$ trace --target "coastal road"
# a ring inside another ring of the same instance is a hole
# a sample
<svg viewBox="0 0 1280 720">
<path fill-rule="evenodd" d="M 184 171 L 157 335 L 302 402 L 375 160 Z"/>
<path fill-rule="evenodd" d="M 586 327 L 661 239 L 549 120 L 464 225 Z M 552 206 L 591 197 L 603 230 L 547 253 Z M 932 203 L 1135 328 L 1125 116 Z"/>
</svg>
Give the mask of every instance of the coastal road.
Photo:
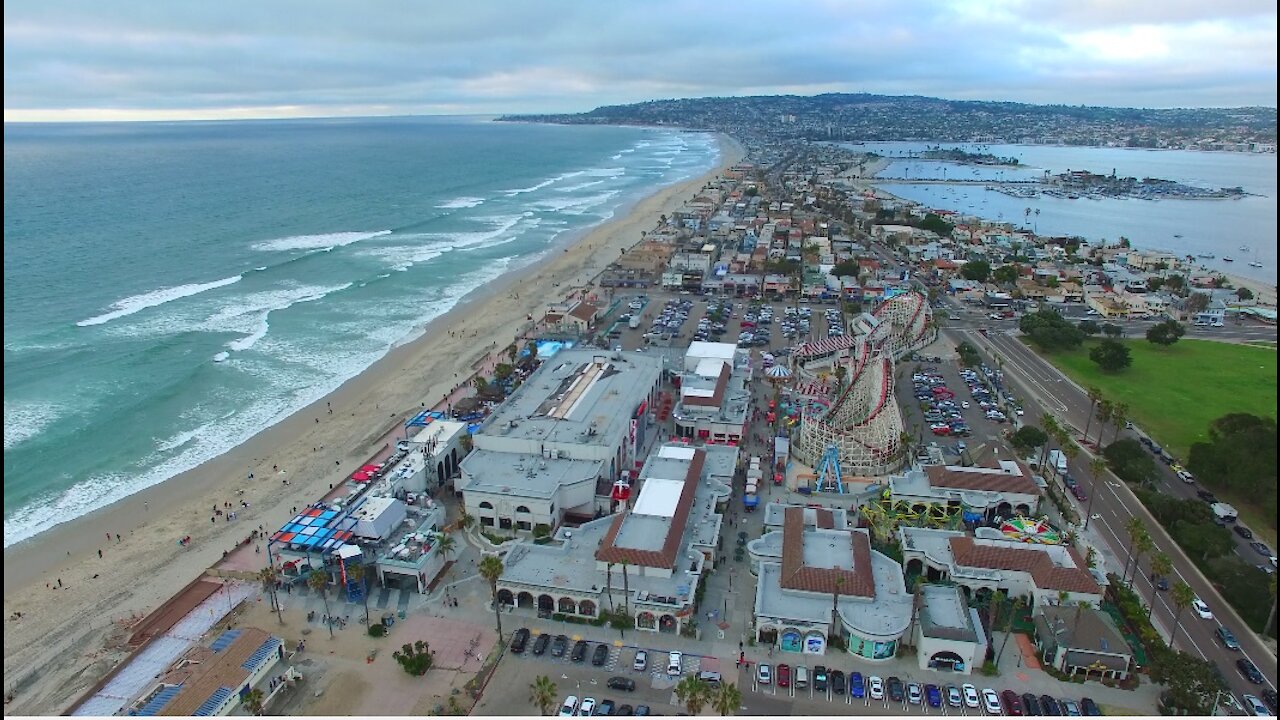
<svg viewBox="0 0 1280 720">
<path fill-rule="evenodd" d="M 1129 541 L 1124 527 L 1129 517 L 1142 517 L 1157 548 L 1173 560 L 1174 576 L 1188 583 L 1213 612 L 1215 620 L 1202 620 L 1190 608 L 1184 611 L 1175 647 L 1217 663 L 1235 694 L 1257 693 L 1260 688 L 1243 679 L 1234 664 L 1242 655 L 1258 666 L 1266 678 L 1265 687 L 1275 688 L 1277 660 L 1268 650 L 1123 483 L 1107 472 L 1101 482 L 1088 471 L 1088 459 L 1083 453 L 1071 464 L 1070 473 L 1079 479 L 1093 498 L 1090 528 L 1098 532 L 1122 564 L 1127 556 Z M 988 355 L 1001 357 L 1007 383 L 1019 386 L 1024 402 L 1025 422 L 1039 425 L 1043 414 L 1050 414 L 1074 428 L 1078 436 L 1088 420 L 1090 404 L 1086 394 L 1011 334 L 992 332 L 988 338 L 969 328 L 951 328 L 945 332 L 954 343 L 967 338 Z M 1149 558 L 1134 574 L 1132 586 L 1154 610 L 1153 618 L 1167 631 L 1172 631 L 1177 610 L 1168 593 L 1157 591 L 1149 578 Z M 1217 641 L 1215 632 L 1220 622 L 1233 630 L 1242 648 L 1239 652 L 1228 651 Z M 1089 505 L 1079 502 L 1082 517 Z"/>
</svg>

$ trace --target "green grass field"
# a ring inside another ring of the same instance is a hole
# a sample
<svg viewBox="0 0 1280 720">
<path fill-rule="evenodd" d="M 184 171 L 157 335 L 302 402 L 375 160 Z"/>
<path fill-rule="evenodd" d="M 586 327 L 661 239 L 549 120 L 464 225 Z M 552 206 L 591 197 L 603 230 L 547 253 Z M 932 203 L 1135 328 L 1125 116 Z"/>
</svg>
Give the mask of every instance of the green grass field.
<svg viewBox="0 0 1280 720">
<path fill-rule="evenodd" d="M 1122 340 L 1131 350 L 1133 363 L 1127 370 L 1114 374 L 1103 373 L 1088 357 L 1088 351 L 1095 341 L 1089 341 L 1077 351 L 1041 354 L 1081 386 L 1099 388 L 1108 400 L 1125 403 L 1129 408 L 1130 420 L 1141 427 L 1176 457 L 1186 460 L 1192 443 L 1207 439 L 1208 426 L 1215 419 L 1229 413 L 1242 412 L 1275 418 L 1277 414 L 1277 353 L 1273 349 L 1209 341 L 1183 340 L 1165 349 L 1142 339 Z M 1111 441 L 1109 429 L 1104 436 L 1104 443 Z"/>
</svg>

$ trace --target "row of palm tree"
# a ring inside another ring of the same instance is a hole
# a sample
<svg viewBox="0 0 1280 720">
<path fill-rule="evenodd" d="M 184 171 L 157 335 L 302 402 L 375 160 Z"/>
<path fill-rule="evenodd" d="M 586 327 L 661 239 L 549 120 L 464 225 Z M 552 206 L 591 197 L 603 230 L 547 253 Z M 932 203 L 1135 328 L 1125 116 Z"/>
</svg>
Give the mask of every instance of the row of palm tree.
<svg viewBox="0 0 1280 720">
<path fill-rule="evenodd" d="M 1099 388 L 1090 386 L 1087 390 L 1087 395 L 1090 401 L 1089 415 L 1084 433 L 1084 439 L 1088 442 L 1090 429 L 1096 412 L 1096 417 L 1100 420 L 1097 444 L 1101 448 L 1103 433 L 1107 424 L 1112 424 L 1114 429 L 1113 443 L 1118 439 L 1120 433 L 1129 419 L 1129 406 L 1122 402 L 1115 402 L 1107 399 Z"/>
<path fill-rule="evenodd" d="M 690 716 L 698 715 L 707 704 L 722 716 L 734 715 L 741 707 L 743 693 L 732 683 L 723 683 L 714 687 L 697 677 L 690 675 L 684 677 L 675 687 L 676 698 L 685 706 Z"/>
</svg>

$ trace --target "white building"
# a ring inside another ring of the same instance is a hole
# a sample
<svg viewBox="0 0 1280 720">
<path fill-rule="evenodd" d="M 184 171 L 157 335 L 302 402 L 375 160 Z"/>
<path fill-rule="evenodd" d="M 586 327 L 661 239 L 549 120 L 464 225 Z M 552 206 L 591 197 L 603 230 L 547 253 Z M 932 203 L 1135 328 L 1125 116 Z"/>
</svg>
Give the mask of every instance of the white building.
<svg viewBox="0 0 1280 720">
<path fill-rule="evenodd" d="M 1033 475 L 1024 464 L 1007 460 L 998 462 L 997 467 L 932 465 L 887 478 L 893 503 L 916 514 L 931 512 L 939 516 L 963 513 L 964 519 L 970 522 L 988 521 L 995 517 L 1032 516 L 1037 513 L 1044 483 L 1043 479 Z"/>
<path fill-rule="evenodd" d="M 913 640 L 920 669 L 944 669 L 969 675 L 984 662 L 988 645 L 982 622 L 976 609 L 969 606 L 961 590 L 954 586 L 922 584 L 919 589 L 919 604 Z"/>
<path fill-rule="evenodd" d="M 836 527 L 836 518 L 830 510 L 788 506 L 783 508 L 783 527 L 747 544 L 757 578 L 754 614 L 756 641 L 778 647 L 782 652 L 824 655 L 833 632 L 837 633 L 850 654 L 872 662 L 894 658 L 897 646 L 910 624 L 912 599 L 905 589 L 902 567 L 890 558 L 872 549 L 867 531 Z"/>
<path fill-rule="evenodd" d="M 541 524 L 552 530 L 570 513 L 586 520 L 613 511 L 609 493 L 616 480 L 633 477 L 653 427 L 652 412 L 663 370 L 662 358 L 648 354 L 569 349 L 549 359 L 488 417 L 473 437 L 473 450 L 460 464 L 462 475 L 455 486 L 462 492 L 466 511 L 486 527 L 528 532 Z"/>
<path fill-rule="evenodd" d="M 739 351 L 734 344 L 694 341 L 690 346 L 684 358 L 684 372 L 680 374 L 680 401 L 672 412 L 675 436 L 697 440 L 710 444 L 739 444 L 746 422 L 750 395 L 747 385 L 751 377 L 749 354 L 745 351 Z"/>
</svg>

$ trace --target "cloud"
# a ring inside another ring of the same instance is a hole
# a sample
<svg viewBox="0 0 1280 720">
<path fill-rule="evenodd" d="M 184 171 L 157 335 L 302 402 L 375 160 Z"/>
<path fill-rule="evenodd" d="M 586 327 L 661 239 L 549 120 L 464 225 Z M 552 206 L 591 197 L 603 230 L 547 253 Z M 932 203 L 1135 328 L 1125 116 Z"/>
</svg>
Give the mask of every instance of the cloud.
<svg viewBox="0 0 1280 720">
<path fill-rule="evenodd" d="M 1139 2 L 1028 0 L 933 2 L 826 0 L 804 3 L 745 0 L 729 5 L 681 0 L 652 0 L 646 3 L 504 2 L 355 4 L 328 0 L 271 2 L 166 3 L 117 1 L 5 4 L 5 119 L 221 117 L 316 115 L 583 111 L 601 105 L 667 97 L 848 91 L 1043 102 L 1160 106 L 1271 105 L 1276 103 L 1276 10 L 1261 3 L 1240 0 Z"/>
</svg>

